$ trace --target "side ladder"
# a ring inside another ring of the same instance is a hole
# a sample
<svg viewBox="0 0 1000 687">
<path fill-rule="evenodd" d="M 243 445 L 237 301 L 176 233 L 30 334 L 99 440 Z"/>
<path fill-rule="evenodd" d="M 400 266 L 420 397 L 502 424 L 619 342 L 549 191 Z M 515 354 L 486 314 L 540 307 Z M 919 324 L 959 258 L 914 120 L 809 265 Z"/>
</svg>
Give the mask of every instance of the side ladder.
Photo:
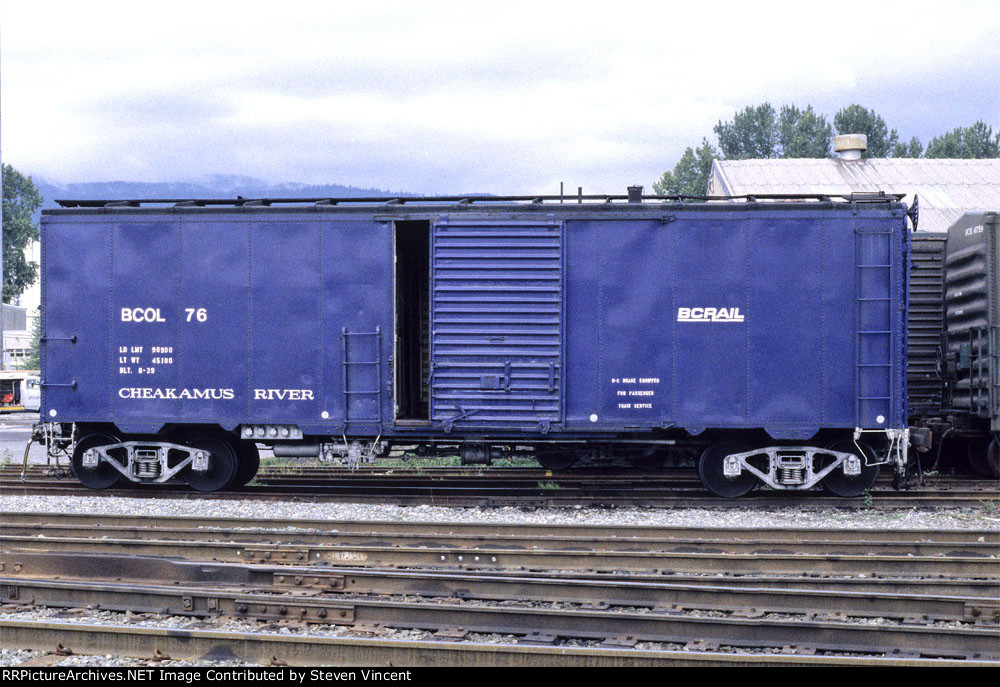
<svg viewBox="0 0 1000 687">
<path fill-rule="evenodd" d="M 343 378 L 344 414 L 342 432 L 348 434 L 348 424 L 376 424 L 381 429 L 383 418 L 381 393 L 382 381 L 382 358 L 381 327 L 376 327 L 374 331 L 362 332 L 349 332 L 345 326 L 341 331 L 343 362 Z M 374 400 L 374 411 L 369 407 Z"/>
</svg>

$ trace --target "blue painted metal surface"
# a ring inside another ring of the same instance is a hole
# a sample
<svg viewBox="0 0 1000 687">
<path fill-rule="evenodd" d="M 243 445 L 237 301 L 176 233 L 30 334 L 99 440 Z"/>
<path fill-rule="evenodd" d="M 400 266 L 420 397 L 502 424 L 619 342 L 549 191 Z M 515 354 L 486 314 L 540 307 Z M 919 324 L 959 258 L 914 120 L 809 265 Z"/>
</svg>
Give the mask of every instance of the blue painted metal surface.
<svg viewBox="0 0 1000 687">
<path fill-rule="evenodd" d="M 43 418 L 50 420 L 117 423 L 126 431 L 155 431 L 165 423 L 290 423 L 310 434 L 369 436 L 605 436 L 652 429 L 762 428 L 779 438 L 806 438 L 821 428 L 905 428 L 906 232 L 902 205 L 885 203 L 580 204 L 429 209 L 411 206 L 294 211 L 263 208 L 60 210 L 43 213 Z M 430 422 L 425 428 L 395 423 L 393 411 L 393 220 L 427 220 L 431 236 L 431 339 Z"/>
<path fill-rule="evenodd" d="M 776 436 L 803 437 L 822 427 L 902 427 L 905 420 L 899 399 L 883 399 L 901 391 L 904 365 L 898 354 L 902 340 L 905 264 L 901 257 L 906 237 L 899 217 L 883 216 L 870 225 L 888 233 L 872 234 L 849 213 L 841 212 L 735 209 L 728 213 L 702 212 L 676 213 L 672 221 L 644 220 L 625 222 L 609 232 L 602 221 L 570 222 L 567 228 L 569 273 L 568 295 L 569 423 L 584 425 L 597 414 L 597 425 L 648 427 L 761 427 Z M 702 319 L 681 317 L 685 310 L 701 309 Z M 717 309 L 714 317 L 703 318 L 709 307 Z M 888 335 L 854 333 L 890 330 Z M 890 260 L 892 268 L 874 268 Z M 886 366 L 868 372 L 866 365 Z"/>
<path fill-rule="evenodd" d="M 561 420 L 562 338 L 562 226 L 551 216 L 542 220 L 472 220 L 443 217 L 434 223 L 432 249 L 432 350 L 431 419 L 446 429 L 487 429 L 501 427 L 546 431 Z"/>
<path fill-rule="evenodd" d="M 346 411 L 342 331 L 391 330 L 391 225 L 367 220 L 318 220 L 315 216 L 223 214 L 219 215 L 154 213 L 150 216 L 72 216 L 43 218 L 43 259 L 44 325 L 47 336 L 77 336 L 77 344 L 48 340 L 43 347 L 44 381 L 77 381 L 77 388 L 45 387 L 43 417 L 54 421 L 113 421 L 137 431 L 153 431 L 170 422 L 221 424 L 228 428 L 244 422 L 315 424 L 339 433 Z M 377 420 L 354 426 L 362 432 L 379 431 L 380 405 L 371 398 L 350 403 L 352 418 L 373 417 Z M 377 378 L 355 382 L 350 382 L 378 387 Z"/>
</svg>

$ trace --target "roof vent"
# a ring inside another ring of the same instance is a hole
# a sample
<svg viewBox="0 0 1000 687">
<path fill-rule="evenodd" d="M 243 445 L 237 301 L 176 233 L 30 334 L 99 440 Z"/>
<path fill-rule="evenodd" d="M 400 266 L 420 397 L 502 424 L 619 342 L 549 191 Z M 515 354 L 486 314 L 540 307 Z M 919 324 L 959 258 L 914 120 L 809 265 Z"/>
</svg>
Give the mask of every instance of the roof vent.
<svg viewBox="0 0 1000 687">
<path fill-rule="evenodd" d="M 835 152 L 840 160 L 857 160 L 861 159 L 862 154 L 867 148 L 867 136 L 863 134 L 845 134 L 834 137 L 833 147 Z"/>
</svg>

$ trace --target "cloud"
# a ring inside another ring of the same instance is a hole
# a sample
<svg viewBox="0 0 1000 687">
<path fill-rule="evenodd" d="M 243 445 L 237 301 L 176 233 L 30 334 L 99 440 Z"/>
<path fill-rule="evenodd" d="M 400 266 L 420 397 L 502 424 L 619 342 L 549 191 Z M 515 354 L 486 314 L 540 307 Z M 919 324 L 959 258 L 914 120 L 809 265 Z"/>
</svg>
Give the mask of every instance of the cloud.
<svg viewBox="0 0 1000 687">
<path fill-rule="evenodd" d="M 125 3 L 5 5 L 2 32 L 2 128 L 4 157 L 26 171 L 65 181 L 102 179 L 169 180 L 201 174 L 246 174 L 273 181 L 336 182 L 430 193 L 485 191 L 508 193 L 553 191 L 561 181 L 595 191 L 616 191 L 633 182 L 649 184 L 677 161 L 685 147 L 712 136 L 712 126 L 750 103 L 812 105 L 829 116 L 855 101 L 878 111 L 903 136 L 930 137 L 1000 112 L 997 91 L 986 86 L 1000 68 L 996 39 L 1000 12 L 993 3 L 959 3 L 944 13 L 934 3 L 841 3 L 835 16 L 794 3 L 724 3 L 709 15 L 704 8 L 640 2 L 594 14 L 569 3 L 514 2 L 488 7 L 474 3 L 335 5 L 288 0 L 278 11 L 272 3 L 175 3 L 169 13 Z"/>
<path fill-rule="evenodd" d="M 235 105 L 217 94 L 199 89 L 178 89 L 158 90 L 153 87 L 134 91 L 125 91 L 81 103 L 77 110 L 77 115 L 90 119 L 97 126 L 112 120 L 117 128 L 144 133 L 162 131 L 166 128 L 182 135 L 191 127 L 233 116 L 236 112 Z"/>
</svg>

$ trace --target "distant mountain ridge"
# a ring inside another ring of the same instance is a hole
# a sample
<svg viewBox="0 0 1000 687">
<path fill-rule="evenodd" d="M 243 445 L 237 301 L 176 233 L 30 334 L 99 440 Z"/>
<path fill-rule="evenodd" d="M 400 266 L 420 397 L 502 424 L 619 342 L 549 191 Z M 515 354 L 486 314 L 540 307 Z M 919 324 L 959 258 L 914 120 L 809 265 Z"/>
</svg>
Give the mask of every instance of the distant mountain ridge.
<svg viewBox="0 0 1000 687">
<path fill-rule="evenodd" d="M 108 199 L 113 200 L 166 198 L 171 199 L 199 199 L 244 197 L 251 198 L 338 197 L 414 197 L 414 193 L 372 188 L 365 188 L 336 184 L 317 185 L 289 182 L 275 184 L 249 177 L 224 175 L 216 175 L 193 181 L 163 182 L 137 182 L 119 181 L 74 183 L 63 185 L 53 184 L 37 177 L 33 179 L 44 200 L 43 208 L 57 208 L 56 200 Z"/>
</svg>

